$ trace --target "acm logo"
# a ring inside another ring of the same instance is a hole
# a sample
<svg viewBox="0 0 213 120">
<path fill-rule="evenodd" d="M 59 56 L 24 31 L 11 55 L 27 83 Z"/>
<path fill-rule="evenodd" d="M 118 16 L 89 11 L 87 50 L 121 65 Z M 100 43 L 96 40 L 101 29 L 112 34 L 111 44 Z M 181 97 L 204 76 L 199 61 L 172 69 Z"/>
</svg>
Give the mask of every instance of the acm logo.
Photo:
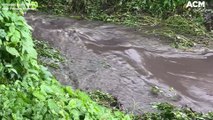
<svg viewBox="0 0 213 120">
<path fill-rule="evenodd" d="M 187 5 L 186 3 L 186 8 L 190 8 L 188 7 L 193 8 L 205 8 L 206 6 L 206 2 L 204 1 L 188 1 Z"/>
</svg>

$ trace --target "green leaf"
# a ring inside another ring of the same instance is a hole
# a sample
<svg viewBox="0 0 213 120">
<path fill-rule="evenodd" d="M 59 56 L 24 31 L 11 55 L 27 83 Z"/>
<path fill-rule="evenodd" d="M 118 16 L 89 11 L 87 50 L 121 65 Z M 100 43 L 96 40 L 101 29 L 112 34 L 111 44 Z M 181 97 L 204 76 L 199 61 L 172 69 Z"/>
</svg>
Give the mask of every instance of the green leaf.
<svg viewBox="0 0 213 120">
<path fill-rule="evenodd" d="M 34 91 L 33 94 L 35 97 L 43 101 L 47 98 L 39 91 Z"/>
<path fill-rule="evenodd" d="M 78 120 L 80 115 L 81 115 L 79 111 L 76 109 L 74 109 L 70 112 L 72 113 L 75 120 Z"/>
<path fill-rule="evenodd" d="M 35 49 L 33 47 L 34 44 L 33 44 L 32 40 L 28 40 L 30 39 L 26 40 L 22 40 L 22 53 L 28 52 L 27 53 L 29 54 L 27 55 L 33 58 L 37 58 L 37 53 Z"/>
<path fill-rule="evenodd" d="M 77 96 L 75 92 L 71 89 L 71 87 L 66 86 L 65 89 L 67 93 L 71 96 Z"/>
<path fill-rule="evenodd" d="M 64 91 L 60 86 L 56 85 L 52 85 L 51 87 L 54 93 L 57 94 L 63 94 L 64 92 Z"/>
<path fill-rule="evenodd" d="M 54 113 L 58 113 L 60 111 L 59 107 L 56 102 L 52 99 L 49 99 L 48 102 L 48 106 L 50 110 Z"/>
<path fill-rule="evenodd" d="M 12 43 L 17 44 L 19 41 L 21 37 L 20 32 L 16 30 L 15 30 L 12 37 L 11 38 Z"/>
<path fill-rule="evenodd" d="M 46 93 L 53 93 L 53 91 L 51 87 L 46 85 L 47 84 L 43 84 L 40 86 L 41 92 Z"/>
<path fill-rule="evenodd" d="M 6 36 L 6 31 L 5 33 L 4 29 L 0 29 L 0 39 L 7 37 Z"/>
<path fill-rule="evenodd" d="M 15 25 L 11 24 L 13 25 L 10 25 L 9 30 L 12 34 L 13 33 L 15 32 Z"/>
<path fill-rule="evenodd" d="M 1 14 L 0 17 L 0 21 L 3 21 L 3 18 Z"/>
<path fill-rule="evenodd" d="M 16 56 L 17 57 L 21 55 L 19 53 L 15 48 L 6 46 L 6 51 L 10 53 L 12 55 Z"/>
</svg>

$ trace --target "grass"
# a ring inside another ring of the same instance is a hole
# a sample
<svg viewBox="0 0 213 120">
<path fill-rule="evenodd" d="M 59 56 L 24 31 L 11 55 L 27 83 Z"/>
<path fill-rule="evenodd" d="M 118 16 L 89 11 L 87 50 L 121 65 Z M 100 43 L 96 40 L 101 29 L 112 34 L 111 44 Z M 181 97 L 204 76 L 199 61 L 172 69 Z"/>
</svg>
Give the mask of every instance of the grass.
<svg viewBox="0 0 213 120">
<path fill-rule="evenodd" d="M 59 68 L 59 64 L 64 62 L 65 60 L 65 59 L 57 49 L 50 47 L 50 46 L 47 42 L 39 40 L 34 40 L 34 42 L 36 46 L 37 47 L 35 47 L 38 53 L 38 59 L 39 57 L 38 61 L 39 63 L 47 67 L 50 67 L 55 69 Z"/>
</svg>

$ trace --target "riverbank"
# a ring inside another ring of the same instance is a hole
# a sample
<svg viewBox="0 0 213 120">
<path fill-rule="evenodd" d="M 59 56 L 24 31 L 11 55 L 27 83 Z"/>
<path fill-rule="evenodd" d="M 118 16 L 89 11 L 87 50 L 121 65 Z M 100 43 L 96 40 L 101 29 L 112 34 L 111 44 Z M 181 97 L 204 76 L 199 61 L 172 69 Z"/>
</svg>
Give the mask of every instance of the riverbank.
<svg viewBox="0 0 213 120">
<path fill-rule="evenodd" d="M 133 27 L 138 31 L 154 36 L 163 37 L 162 41 L 166 43 L 175 48 L 187 50 L 191 49 L 196 48 L 204 47 L 213 48 L 213 33 L 211 32 L 212 24 L 212 20 L 213 12 L 211 7 L 207 7 L 206 9 L 189 9 L 183 8 L 187 1 L 177 1 L 173 2 L 165 0 L 165 2 L 159 2 L 157 1 L 149 2 L 145 0 L 133 1 L 104 1 L 96 1 L 94 4 L 93 1 L 87 1 L 81 0 L 78 2 L 62 2 L 57 1 L 53 2 L 46 2 L 39 0 L 40 5 L 39 10 L 47 12 L 49 14 L 53 14 L 65 16 L 69 16 L 76 19 L 83 19 L 97 21 L 103 21 L 109 23 L 118 24 Z M 211 2 L 206 5 L 211 6 Z M 54 5 L 49 7 L 48 4 Z"/>
</svg>

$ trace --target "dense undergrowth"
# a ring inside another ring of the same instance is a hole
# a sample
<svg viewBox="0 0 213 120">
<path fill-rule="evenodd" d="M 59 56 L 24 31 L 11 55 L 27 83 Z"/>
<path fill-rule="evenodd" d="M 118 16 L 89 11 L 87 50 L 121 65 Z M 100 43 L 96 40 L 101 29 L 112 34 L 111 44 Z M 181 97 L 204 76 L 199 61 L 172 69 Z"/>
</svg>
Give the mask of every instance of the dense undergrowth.
<svg viewBox="0 0 213 120">
<path fill-rule="evenodd" d="M 49 119 L 57 120 L 61 119 L 66 120 L 97 120 L 101 119 L 106 120 L 110 120 L 119 119 L 128 120 L 131 118 L 127 115 L 125 115 L 121 112 L 117 111 L 113 111 L 104 107 L 100 106 L 89 98 L 85 93 L 78 91 L 74 91 L 69 87 L 61 86 L 56 80 L 52 79 L 50 80 L 28 81 L 16 81 L 15 83 L 7 85 L 0 85 L 0 97 L 1 95 L 0 102 L 0 119 L 7 120 L 51 120 Z"/>
<path fill-rule="evenodd" d="M 47 42 L 39 40 L 34 39 L 35 47 L 37 51 L 38 55 L 38 61 L 40 64 L 46 66 L 44 67 L 49 67 L 54 69 L 58 69 L 60 67 L 59 64 L 60 64 L 64 62 L 65 62 L 66 59 L 65 58 L 60 52 L 60 51 L 55 49 L 51 47 L 50 46 Z"/>
<path fill-rule="evenodd" d="M 20 15 L 26 11 L 23 8 L 18 11 L 4 10 L 2 4 L 0 4 L 0 73 L 0 119 L 5 120 L 50 120 L 48 119 L 58 120 L 127 120 L 133 119 L 138 120 L 142 119 L 147 120 L 151 119 L 156 120 L 168 119 L 185 120 L 197 119 L 198 120 L 211 120 L 213 117 L 212 113 L 206 114 L 197 113 L 190 110 L 185 111 L 185 110 L 176 108 L 168 104 L 161 104 L 157 105 L 158 113 L 148 113 L 141 116 L 132 116 L 124 113 L 116 109 L 111 109 L 103 98 L 106 99 L 111 100 L 108 95 L 102 94 L 90 94 L 90 98 L 86 93 L 76 90 L 71 89 L 71 87 L 61 85 L 51 74 L 45 67 L 38 62 L 38 55 L 46 55 L 49 57 L 58 59 L 57 55 L 49 56 L 48 51 L 43 51 L 37 52 L 38 48 L 36 49 L 31 35 L 30 26 L 28 26 L 24 18 Z M 20 3 L 20 0 L 2 0 L 0 3 Z M 27 6 L 23 6 L 28 8 L 26 2 L 30 2 L 29 0 L 27 1 L 21 1 Z M 50 49 L 44 45 L 40 48 L 45 48 Z"/>
<path fill-rule="evenodd" d="M 25 20 L 21 15 L 24 11 L 19 11 L 3 10 L 4 6 L 0 6 L 0 32 L 1 30 L 0 39 L 0 79 L 1 83 L 0 86 L 0 119 L 5 120 L 31 120 L 29 119 L 40 120 L 45 119 L 47 120 L 52 119 L 57 120 L 59 119 L 68 120 L 72 119 L 77 120 L 94 120 L 103 119 L 101 120 L 120 119 L 127 120 L 131 117 L 119 111 L 115 110 L 108 109 L 99 105 L 93 101 L 84 93 L 79 91 L 75 91 L 68 87 L 60 85 L 57 81 L 46 68 L 38 64 L 37 57 L 37 51 L 35 50 L 33 41 L 31 35 L 30 26 L 28 26 Z M 17 3 L 14 1 L 11 3 Z"/>
<path fill-rule="evenodd" d="M 50 13 L 68 15 L 68 16 L 75 15 L 80 15 L 82 18 L 87 19 L 98 20 L 102 21 L 128 25 L 131 26 L 136 27 L 139 29 L 144 30 L 150 34 L 155 34 L 169 38 L 172 41 L 170 41 L 174 47 L 179 48 L 191 47 L 195 45 L 195 43 L 206 45 L 208 44 L 208 40 L 212 40 L 213 36 L 207 31 L 204 26 L 205 20 L 203 16 L 205 9 L 199 8 L 194 9 L 186 8 L 186 3 L 190 0 L 162 0 L 164 1 L 156 0 L 151 1 L 149 0 L 77 0 L 79 1 L 71 0 L 38 0 L 40 5 L 40 10 L 45 11 Z M 210 3 L 212 1 L 206 0 Z M 205 40 L 202 39 L 205 38 Z"/>
</svg>

